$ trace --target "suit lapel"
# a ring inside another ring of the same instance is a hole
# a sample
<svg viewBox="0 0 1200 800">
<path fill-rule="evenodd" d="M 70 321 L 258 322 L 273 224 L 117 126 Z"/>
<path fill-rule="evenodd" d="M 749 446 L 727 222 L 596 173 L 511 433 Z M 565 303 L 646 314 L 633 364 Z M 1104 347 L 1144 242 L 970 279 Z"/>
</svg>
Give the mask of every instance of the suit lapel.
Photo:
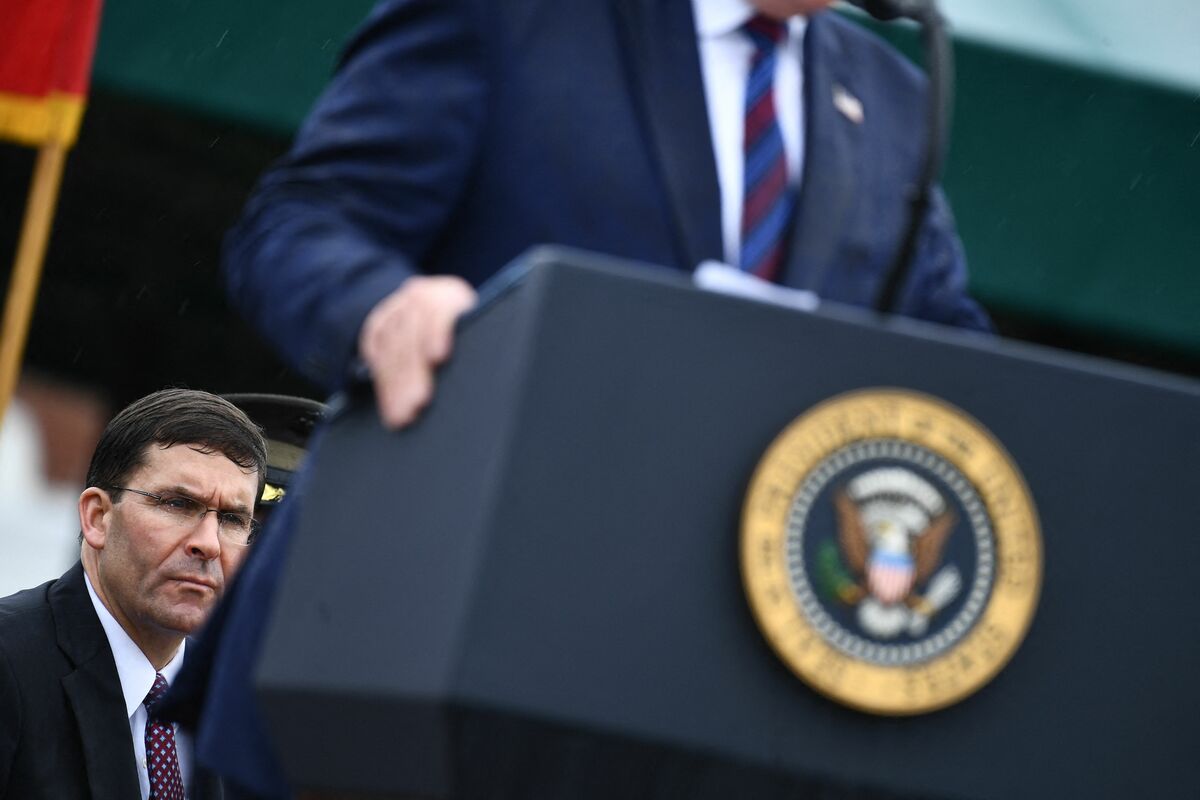
<svg viewBox="0 0 1200 800">
<path fill-rule="evenodd" d="M 84 755 L 88 786 L 93 800 L 124 800 L 141 795 L 124 700 L 116 667 L 102 627 L 84 585 L 82 565 L 77 565 L 50 589 L 49 598 L 59 646 L 77 668 L 62 679 L 63 688 L 76 719 Z"/>
<path fill-rule="evenodd" d="M 831 11 L 810 17 L 805 35 L 804 60 L 805 153 L 802 183 L 781 283 L 820 292 L 837 255 L 840 238 L 844 234 L 857 189 L 861 126 L 835 106 L 835 93 L 854 91 L 850 72 L 853 68 L 842 55 L 836 29 L 823 18 Z"/>
<path fill-rule="evenodd" d="M 691 4 L 685 0 L 615 0 L 618 22 L 634 96 L 646 126 L 667 195 L 681 267 L 689 270 L 705 259 L 722 259 L 720 198 Z"/>
</svg>

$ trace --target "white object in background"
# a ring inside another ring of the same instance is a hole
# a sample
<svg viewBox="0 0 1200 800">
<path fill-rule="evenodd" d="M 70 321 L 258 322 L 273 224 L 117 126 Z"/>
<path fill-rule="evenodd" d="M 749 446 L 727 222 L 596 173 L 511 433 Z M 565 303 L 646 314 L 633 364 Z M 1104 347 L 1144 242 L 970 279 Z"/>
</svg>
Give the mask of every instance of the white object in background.
<svg viewBox="0 0 1200 800">
<path fill-rule="evenodd" d="M 5 414 L 0 433 L 0 596 L 6 596 L 21 589 L 33 587 L 59 576 L 79 557 L 79 523 L 77 505 L 79 488 L 51 485 L 45 480 L 43 445 L 36 420 L 15 398 Z"/>
<path fill-rule="evenodd" d="M 1141 79 L 1188 93 L 1200 92 L 1200 6 L 1193 0 L 1151 0 L 1134 4 L 1126 0 L 1007 0 L 1001 4 L 992 0 L 944 0 L 939 4 L 957 39 L 981 42 L 1001 49 L 1026 53 L 1080 67 Z"/>
<path fill-rule="evenodd" d="M 729 265 L 714 261 L 705 261 L 696 268 L 693 275 L 694 283 L 700 288 L 716 292 L 792 308 L 808 312 L 815 311 L 819 304 L 818 296 L 810 291 L 780 286 L 763 280 Z"/>
</svg>

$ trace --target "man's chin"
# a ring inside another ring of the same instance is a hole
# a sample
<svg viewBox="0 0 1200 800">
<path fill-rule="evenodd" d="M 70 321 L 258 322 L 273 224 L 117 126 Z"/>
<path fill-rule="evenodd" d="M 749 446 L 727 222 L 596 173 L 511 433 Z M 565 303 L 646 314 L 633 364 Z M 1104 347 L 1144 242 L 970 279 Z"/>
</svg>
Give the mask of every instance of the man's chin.
<svg viewBox="0 0 1200 800">
<path fill-rule="evenodd" d="M 208 609 L 201 611 L 194 609 L 175 609 L 169 617 L 160 621 L 161 626 L 182 636 L 188 636 L 196 632 L 202 627 L 208 616 Z"/>
<path fill-rule="evenodd" d="M 159 623 L 162 627 L 175 631 L 184 636 L 189 635 L 199 629 L 207 619 L 217 600 L 217 594 L 213 592 L 195 594 L 176 599 L 160 616 Z"/>
</svg>

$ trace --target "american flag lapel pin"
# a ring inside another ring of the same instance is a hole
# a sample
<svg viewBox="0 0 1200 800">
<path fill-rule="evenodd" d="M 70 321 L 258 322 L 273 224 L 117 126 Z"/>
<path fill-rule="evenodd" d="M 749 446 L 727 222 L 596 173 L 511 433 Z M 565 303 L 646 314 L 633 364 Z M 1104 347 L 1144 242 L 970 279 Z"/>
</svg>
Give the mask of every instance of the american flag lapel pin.
<svg viewBox="0 0 1200 800">
<path fill-rule="evenodd" d="M 854 124 L 861 124 L 864 119 L 864 108 L 861 101 L 840 84 L 834 83 L 832 94 L 833 105 L 839 112 Z"/>
</svg>

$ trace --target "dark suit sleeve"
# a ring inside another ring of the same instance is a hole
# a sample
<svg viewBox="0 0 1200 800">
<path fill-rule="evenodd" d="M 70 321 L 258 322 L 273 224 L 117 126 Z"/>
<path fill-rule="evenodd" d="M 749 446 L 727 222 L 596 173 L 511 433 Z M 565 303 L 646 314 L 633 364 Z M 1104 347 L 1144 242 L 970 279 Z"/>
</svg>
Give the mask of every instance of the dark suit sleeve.
<svg viewBox="0 0 1200 800">
<path fill-rule="evenodd" d="M 0 641 L 0 800 L 8 797 L 8 789 L 11 778 L 11 771 L 20 739 L 23 723 L 19 692 L 19 687 L 10 665 L 3 641 Z"/>
<path fill-rule="evenodd" d="M 483 67 L 485 22 L 478 19 L 471 0 L 398 0 L 379 5 L 346 50 L 337 74 L 302 127 L 290 153 L 263 178 L 226 242 L 224 260 L 228 289 L 235 305 L 300 372 L 328 389 L 336 388 L 356 347 L 357 333 L 366 314 L 376 303 L 418 270 L 437 271 L 430 261 L 464 190 L 478 150 L 487 90 Z"/>
<path fill-rule="evenodd" d="M 968 295 L 966 260 L 947 201 L 939 187 L 935 192 L 920 231 L 918 245 L 911 272 L 901 292 L 898 312 L 911 316 L 957 327 L 985 331 L 993 329 L 988 314 Z"/>
</svg>

